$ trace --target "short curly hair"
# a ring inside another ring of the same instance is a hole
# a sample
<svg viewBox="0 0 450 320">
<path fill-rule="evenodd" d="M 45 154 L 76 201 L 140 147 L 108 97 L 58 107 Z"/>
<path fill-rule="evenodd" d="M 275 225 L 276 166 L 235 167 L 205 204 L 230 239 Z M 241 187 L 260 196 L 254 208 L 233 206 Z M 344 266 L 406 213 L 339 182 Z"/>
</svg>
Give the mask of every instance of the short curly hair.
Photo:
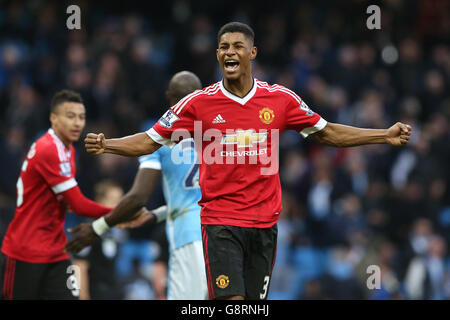
<svg viewBox="0 0 450 320">
<path fill-rule="evenodd" d="M 249 26 L 246 24 L 238 22 L 231 22 L 222 26 L 219 31 L 217 37 L 217 41 L 219 44 L 221 36 L 226 33 L 230 33 L 237 32 L 243 33 L 246 37 L 252 41 L 253 44 L 255 36 L 253 29 Z"/>
</svg>

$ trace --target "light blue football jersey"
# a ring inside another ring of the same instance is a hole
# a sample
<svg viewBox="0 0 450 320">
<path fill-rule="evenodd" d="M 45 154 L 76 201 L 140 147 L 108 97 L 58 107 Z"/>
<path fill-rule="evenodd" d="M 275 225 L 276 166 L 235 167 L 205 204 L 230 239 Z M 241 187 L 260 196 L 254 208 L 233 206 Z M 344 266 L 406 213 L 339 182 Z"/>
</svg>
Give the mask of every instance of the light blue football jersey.
<svg viewBox="0 0 450 320">
<path fill-rule="evenodd" d="M 185 139 L 171 149 L 164 146 L 160 147 L 157 151 L 152 154 L 139 157 L 140 169 L 147 168 L 161 170 L 162 178 L 163 191 L 168 211 L 166 225 L 166 232 L 171 251 L 194 241 L 201 240 L 200 207 L 197 202 L 201 199 L 201 193 L 199 185 L 199 169 L 198 158 L 193 139 Z"/>
</svg>

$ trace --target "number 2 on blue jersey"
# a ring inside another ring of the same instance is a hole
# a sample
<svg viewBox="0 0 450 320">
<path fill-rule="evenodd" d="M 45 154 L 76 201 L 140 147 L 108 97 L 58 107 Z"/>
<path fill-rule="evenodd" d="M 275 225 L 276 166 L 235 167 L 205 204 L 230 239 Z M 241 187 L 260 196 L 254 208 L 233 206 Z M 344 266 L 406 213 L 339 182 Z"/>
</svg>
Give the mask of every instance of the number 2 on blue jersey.
<svg viewBox="0 0 450 320">
<path fill-rule="evenodd" d="M 191 169 L 190 169 L 185 177 L 184 182 L 184 186 L 186 189 L 197 188 L 199 187 L 198 176 L 199 164 L 195 163 L 191 166 Z"/>
<path fill-rule="evenodd" d="M 185 189 L 188 189 L 199 188 L 199 178 L 198 173 L 199 169 L 199 165 L 197 162 L 197 156 L 195 152 L 195 145 L 193 141 L 183 141 L 181 146 L 183 150 L 190 149 L 194 152 L 194 162 L 191 167 L 188 171 L 183 181 L 183 185 Z"/>
</svg>

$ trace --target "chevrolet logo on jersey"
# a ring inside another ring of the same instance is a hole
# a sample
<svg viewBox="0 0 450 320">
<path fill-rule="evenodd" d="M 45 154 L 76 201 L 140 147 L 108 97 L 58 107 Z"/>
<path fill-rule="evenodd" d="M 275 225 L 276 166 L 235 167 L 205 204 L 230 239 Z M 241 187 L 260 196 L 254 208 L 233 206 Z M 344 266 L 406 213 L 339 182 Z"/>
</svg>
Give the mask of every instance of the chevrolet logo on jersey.
<svg viewBox="0 0 450 320">
<path fill-rule="evenodd" d="M 235 134 L 225 134 L 222 138 L 221 144 L 235 144 L 239 147 L 253 147 L 253 144 L 265 142 L 267 138 L 267 132 L 257 133 L 252 129 L 248 130 L 237 130 Z"/>
</svg>

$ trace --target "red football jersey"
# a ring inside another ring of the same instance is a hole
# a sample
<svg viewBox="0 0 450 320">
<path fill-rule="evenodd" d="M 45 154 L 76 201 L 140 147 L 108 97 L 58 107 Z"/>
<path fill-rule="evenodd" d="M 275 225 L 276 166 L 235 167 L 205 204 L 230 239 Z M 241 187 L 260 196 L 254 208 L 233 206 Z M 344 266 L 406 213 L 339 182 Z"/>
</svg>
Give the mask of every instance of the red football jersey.
<svg viewBox="0 0 450 320">
<path fill-rule="evenodd" d="M 68 208 L 61 194 L 77 185 L 75 178 L 76 171 L 75 160 L 75 150 L 72 145 L 68 150 L 61 140 L 55 134 L 51 128 L 47 133 L 37 140 L 31 147 L 23 164 L 17 184 L 17 206 L 14 217 L 9 226 L 3 241 L 2 252 L 8 256 L 23 261 L 31 263 L 51 263 L 70 258 L 69 255 L 63 252 L 67 240 L 64 231 L 65 213 Z"/>
<path fill-rule="evenodd" d="M 155 141 L 170 147 L 184 138 L 193 137 L 198 150 L 200 165 L 199 179 L 202 195 L 200 202 L 202 224 L 219 224 L 246 227 L 266 228 L 274 225 L 282 208 L 281 189 L 278 170 L 278 137 L 286 129 L 296 130 L 305 137 L 324 128 L 328 122 L 312 111 L 294 92 L 280 85 L 270 85 L 255 79 L 251 91 L 243 98 L 237 97 L 225 89 L 222 81 L 188 95 L 171 107 L 147 133 Z"/>
</svg>

